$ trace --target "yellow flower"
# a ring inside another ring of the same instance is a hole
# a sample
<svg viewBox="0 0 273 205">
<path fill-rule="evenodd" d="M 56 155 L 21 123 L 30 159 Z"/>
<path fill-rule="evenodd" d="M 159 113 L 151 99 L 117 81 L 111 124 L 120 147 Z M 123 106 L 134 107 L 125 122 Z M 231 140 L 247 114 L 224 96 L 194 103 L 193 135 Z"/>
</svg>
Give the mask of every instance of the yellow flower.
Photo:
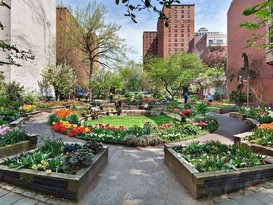
<svg viewBox="0 0 273 205">
<path fill-rule="evenodd" d="M 45 167 L 49 166 L 48 162 L 47 162 L 43 160 L 42 159 L 41 164 Z"/>
<path fill-rule="evenodd" d="M 49 175 L 53 172 L 50 170 L 46 170 L 46 174 Z"/>
<path fill-rule="evenodd" d="M 38 169 L 37 165 L 33 165 L 32 168 L 33 170 L 37 170 Z"/>
</svg>

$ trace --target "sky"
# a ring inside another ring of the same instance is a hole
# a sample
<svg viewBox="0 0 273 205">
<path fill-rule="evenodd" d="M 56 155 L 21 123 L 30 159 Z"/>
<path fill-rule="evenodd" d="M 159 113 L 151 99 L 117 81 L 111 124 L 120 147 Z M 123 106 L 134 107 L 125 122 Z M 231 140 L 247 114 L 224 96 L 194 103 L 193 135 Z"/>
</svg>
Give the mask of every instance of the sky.
<svg viewBox="0 0 273 205">
<path fill-rule="evenodd" d="M 115 23 L 121 26 L 119 33 L 121 38 L 125 39 L 126 44 L 134 50 L 134 53 L 128 53 L 128 58 L 137 62 L 142 62 L 142 36 L 144 31 L 156 31 L 157 21 L 158 15 L 153 12 L 145 11 L 135 12 L 136 16 L 137 23 L 132 22 L 129 17 L 124 16 L 124 13 L 126 13 L 125 6 L 121 4 L 117 6 L 115 3 L 115 0 L 96 0 L 96 1 L 104 4 L 109 12 L 105 16 L 105 23 Z M 227 33 L 227 12 L 229 7 L 232 0 L 180 0 L 180 4 L 187 3 L 195 3 L 195 32 L 202 27 L 206 27 L 209 31 Z M 77 6 L 81 7 L 92 0 L 57 0 L 57 5 L 61 4 L 68 7 L 73 9 Z M 140 2 L 140 0 L 131 0 L 131 2 Z M 152 2 L 156 2 L 156 0 L 152 0 Z M 157 7 L 161 9 L 160 5 Z"/>
</svg>

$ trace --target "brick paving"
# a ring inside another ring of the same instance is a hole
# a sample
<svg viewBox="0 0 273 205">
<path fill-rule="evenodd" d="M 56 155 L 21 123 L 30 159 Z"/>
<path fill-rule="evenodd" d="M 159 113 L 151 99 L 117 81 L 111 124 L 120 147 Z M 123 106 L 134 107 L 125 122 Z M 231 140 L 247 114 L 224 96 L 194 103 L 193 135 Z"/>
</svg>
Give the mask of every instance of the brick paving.
<svg viewBox="0 0 273 205">
<path fill-rule="evenodd" d="M 227 194 L 215 197 L 197 200 L 191 197 L 188 191 L 177 181 L 175 177 L 166 166 L 163 161 L 164 158 L 163 147 L 132 148 L 128 147 L 109 145 L 109 160 L 108 164 L 101 172 L 93 185 L 91 185 L 83 199 L 77 203 L 76 202 L 57 198 L 17 187 L 6 183 L 0 182 L 0 205 L 8 204 L 21 205 L 29 205 L 34 204 L 38 205 L 49 204 L 63 205 L 76 204 L 88 205 L 127 204 L 147 204 L 202 205 L 273 205 L 273 181 L 246 188 L 234 193 Z M 243 123 L 226 115 L 214 114 L 218 120 L 219 126 L 216 132 L 205 136 L 200 137 L 201 141 L 213 139 L 218 139 L 225 143 L 232 143 L 233 135 L 250 129 Z M 53 134 L 46 122 L 48 114 L 43 113 L 43 115 L 29 121 L 22 128 L 32 134 L 36 134 L 53 137 L 60 137 L 67 141 L 81 141 L 74 138 L 69 138 L 63 135 L 57 134 Z"/>
</svg>

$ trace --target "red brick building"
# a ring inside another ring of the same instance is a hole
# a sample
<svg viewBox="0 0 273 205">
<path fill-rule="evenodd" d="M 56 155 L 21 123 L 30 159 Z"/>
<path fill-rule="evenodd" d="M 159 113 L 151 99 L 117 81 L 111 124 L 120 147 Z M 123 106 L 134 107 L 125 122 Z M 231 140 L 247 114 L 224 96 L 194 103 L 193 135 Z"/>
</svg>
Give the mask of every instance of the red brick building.
<svg viewBox="0 0 273 205">
<path fill-rule="evenodd" d="M 158 45 L 157 32 L 153 32 L 145 31 L 147 32 L 143 32 L 143 58 L 147 57 L 149 55 L 154 55 L 154 56 L 158 55 Z"/>
<path fill-rule="evenodd" d="M 269 64 L 273 64 L 272 57 L 272 51 L 264 49 L 259 51 L 256 46 L 248 48 L 243 48 L 246 44 L 246 40 L 252 38 L 252 34 L 256 32 L 262 33 L 266 33 L 266 26 L 257 31 L 248 31 L 240 27 L 239 23 L 248 20 L 255 21 L 255 17 L 253 16 L 248 17 L 242 16 L 242 12 L 246 7 L 250 7 L 258 3 L 264 2 L 261 0 L 255 0 L 251 1 L 247 0 L 233 0 L 230 6 L 228 13 L 228 33 L 227 31 L 228 39 L 228 53 L 227 74 L 228 78 L 227 83 L 227 87 L 228 93 L 230 93 L 237 90 L 237 87 L 239 83 L 238 79 L 241 75 L 243 79 L 247 79 L 248 77 L 245 71 L 246 67 L 242 54 L 245 53 L 248 57 L 248 61 L 249 69 L 253 71 L 255 75 L 250 75 L 250 91 L 255 97 L 256 102 L 260 99 L 269 102 L 273 102 L 273 94 L 272 90 L 273 76 L 273 66 Z M 246 87 L 245 85 L 242 92 L 246 92 Z M 258 45 L 262 43 L 264 42 L 258 42 Z"/>
<path fill-rule="evenodd" d="M 143 58 L 148 54 L 154 54 L 155 50 L 151 49 L 152 43 L 155 42 L 154 46 L 157 45 L 157 55 L 161 57 L 166 57 L 177 52 L 188 52 L 189 47 L 189 43 L 194 37 L 194 12 L 195 4 L 176 4 L 178 5 L 173 5 L 169 8 L 163 7 L 162 11 L 169 19 L 169 27 L 165 27 L 165 22 L 162 20 L 158 20 L 157 25 L 157 32 L 144 32 L 143 34 Z M 148 41 L 144 36 L 148 35 L 153 35 L 155 41 Z M 151 42 L 150 46 L 146 43 Z M 156 33 L 158 34 L 156 38 Z"/>
<path fill-rule="evenodd" d="M 66 64 L 74 68 L 76 74 L 79 80 L 81 86 L 88 84 L 89 78 L 89 74 L 90 70 L 88 61 L 84 61 L 86 58 L 85 54 L 79 47 L 75 42 L 74 37 L 71 33 L 73 29 L 78 28 L 78 24 L 73 16 L 69 10 L 65 7 L 57 7 L 56 12 L 56 65 L 62 64 Z M 94 62 L 95 66 L 95 72 L 98 68 L 99 64 L 96 62 Z M 96 33 L 92 35 L 93 39 L 97 39 Z"/>
</svg>

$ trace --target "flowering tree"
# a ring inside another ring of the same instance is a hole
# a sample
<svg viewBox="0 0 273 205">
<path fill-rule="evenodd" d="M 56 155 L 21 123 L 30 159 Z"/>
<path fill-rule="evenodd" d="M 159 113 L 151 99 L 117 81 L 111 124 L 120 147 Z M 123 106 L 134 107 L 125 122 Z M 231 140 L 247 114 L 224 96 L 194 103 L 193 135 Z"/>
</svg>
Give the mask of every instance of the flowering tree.
<svg viewBox="0 0 273 205">
<path fill-rule="evenodd" d="M 42 74 L 43 78 L 43 80 L 47 85 L 51 85 L 53 87 L 55 94 L 56 99 L 58 100 L 61 98 L 65 98 L 67 94 L 71 91 L 76 84 L 78 80 L 74 72 L 74 69 L 69 66 L 65 65 L 60 65 L 54 66 L 56 65 L 50 65 L 48 70 L 44 70 Z"/>
</svg>

